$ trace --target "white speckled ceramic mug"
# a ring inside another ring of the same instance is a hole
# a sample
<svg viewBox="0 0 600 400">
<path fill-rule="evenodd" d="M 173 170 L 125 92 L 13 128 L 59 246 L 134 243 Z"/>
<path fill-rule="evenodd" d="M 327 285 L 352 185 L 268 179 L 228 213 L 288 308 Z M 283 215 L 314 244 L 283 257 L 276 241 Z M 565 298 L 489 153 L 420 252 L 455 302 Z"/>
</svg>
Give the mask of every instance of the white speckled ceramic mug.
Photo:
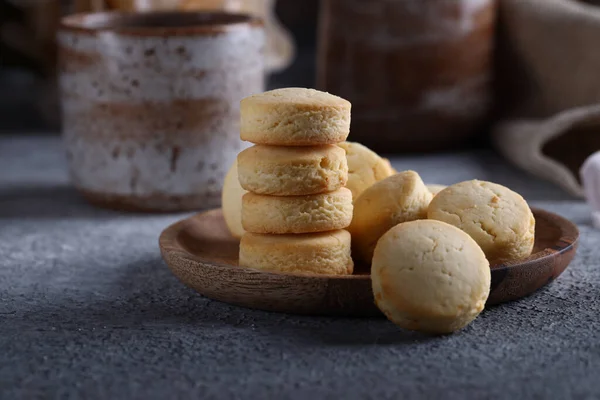
<svg viewBox="0 0 600 400">
<path fill-rule="evenodd" d="M 239 138 L 239 102 L 244 97 L 264 90 L 264 69 L 263 64 L 264 32 L 260 21 L 245 15 L 210 13 L 163 12 L 159 13 L 103 13 L 72 15 L 63 19 L 58 36 L 60 73 L 63 116 L 63 135 L 67 150 L 71 176 L 75 186 L 93 203 L 114 208 L 149 211 L 174 211 L 213 207 L 219 205 L 221 187 L 225 174 L 244 145 Z"/>
</svg>

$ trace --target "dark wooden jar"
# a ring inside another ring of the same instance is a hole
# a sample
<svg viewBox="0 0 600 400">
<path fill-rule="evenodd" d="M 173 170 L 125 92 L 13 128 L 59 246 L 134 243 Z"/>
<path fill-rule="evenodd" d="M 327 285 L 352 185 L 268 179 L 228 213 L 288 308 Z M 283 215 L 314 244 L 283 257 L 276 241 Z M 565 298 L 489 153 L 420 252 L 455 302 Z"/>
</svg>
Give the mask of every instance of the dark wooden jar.
<svg viewBox="0 0 600 400">
<path fill-rule="evenodd" d="M 487 120 L 492 100 L 492 60 L 496 7 L 496 0 L 321 0 L 317 86 L 321 89 L 343 97 L 352 102 L 352 119 L 350 140 L 358 141 L 379 151 L 397 152 L 442 150 L 462 143 L 481 129 Z"/>
</svg>

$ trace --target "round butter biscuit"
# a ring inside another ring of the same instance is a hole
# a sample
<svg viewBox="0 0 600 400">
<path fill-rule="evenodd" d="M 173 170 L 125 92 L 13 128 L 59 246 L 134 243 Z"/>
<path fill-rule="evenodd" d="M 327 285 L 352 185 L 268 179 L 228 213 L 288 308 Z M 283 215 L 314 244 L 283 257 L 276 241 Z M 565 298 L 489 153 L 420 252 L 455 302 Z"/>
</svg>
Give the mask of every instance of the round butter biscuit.
<svg viewBox="0 0 600 400">
<path fill-rule="evenodd" d="M 464 232 L 453 226 L 439 221 L 429 220 L 420 220 L 400 224 L 391 229 L 381 237 L 375 249 L 371 270 L 372 286 L 376 304 L 389 319 L 402 328 L 437 334 L 449 333 L 463 328 L 477 317 L 484 307 L 490 292 L 491 274 L 488 262 L 482 250 L 472 238 Z"/>
<path fill-rule="evenodd" d="M 354 254 L 363 261 L 370 263 L 376 243 L 383 234 L 395 225 L 403 222 L 426 218 L 428 206 L 432 196 L 417 173 L 413 171 L 404 171 L 376 183 L 365 190 L 354 202 L 354 213 L 352 223 L 348 229 L 352 235 Z"/>
<path fill-rule="evenodd" d="M 245 233 L 240 242 L 239 266 L 276 272 L 335 275 L 353 274 L 353 262 L 351 256 L 351 236 L 345 229 L 327 232 L 302 234 L 272 235 Z"/>
<path fill-rule="evenodd" d="M 535 219 L 526 201 L 517 193 L 501 185 L 485 181 L 471 180 L 452 185 L 442 191 L 433 198 L 428 210 L 428 218 L 446 222 L 459 228 L 471 236 L 479 245 L 492 265 L 520 259 L 530 255 L 534 246 Z"/>
<path fill-rule="evenodd" d="M 337 145 L 343 148 L 346 152 L 348 167 L 348 179 L 346 187 L 352 191 L 353 198 L 356 199 L 363 191 L 377 182 L 397 173 L 391 166 L 389 160 L 382 158 L 374 152 L 361 144 L 352 142 L 344 142 Z"/>
<path fill-rule="evenodd" d="M 242 221 L 243 227 L 247 232 L 260 233 L 282 234 L 291 233 L 308 233 L 342 229 L 348 227 L 352 219 L 352 192 L 344 187 L 332 192 L 302 196 L 277 196 L 259 195 L 251 192 L 244 195 L 242 202 Z"/>
<path fill-rule="evenodd" d="M 240 184 L 244 189 L 259 194 L 282 196 L 305 195 L 334 191 L 344 186 L 348 178 L 348 169 L 345 151 L 340 147 L 333 145 L 306 147 L 286 147 L 255 145 L 238 154 L 238 172 Z"/>
<path fill-rule="evenodd" d="M 349 133 L 351 104 L 346 100 L 328 93 L 306 88 L 282 88 L 243 98 L 240 104 L 241 120 L 240 132 L 242 140 L 258 144 L 285 146 L 308 146 L 339 143 L 345 140 Z"/>
<path fill-rule="evenodd" d="M 237 166 L 237 162 L 234 162 L 225 177 L 222 193 L 222 205 L 223 215 L 227 226 L 233 237 L 240 239 L 244 232 L 242 224 L 242 197 L 247 191 L 242 188 L 238 179 Z"/>
</svg>

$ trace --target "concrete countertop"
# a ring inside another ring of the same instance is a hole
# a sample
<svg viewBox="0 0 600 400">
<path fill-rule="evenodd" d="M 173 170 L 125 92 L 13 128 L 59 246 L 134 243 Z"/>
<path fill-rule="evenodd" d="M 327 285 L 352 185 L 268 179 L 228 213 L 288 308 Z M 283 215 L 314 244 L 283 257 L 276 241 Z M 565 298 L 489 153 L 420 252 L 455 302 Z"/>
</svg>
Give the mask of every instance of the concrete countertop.
<svg viewBox="0 0 600 400">
<path fill-rule="evenodd" d="M 504 184 L 523 194 L 534 205 L 562 214 L 577 223 L 581 231 L 580 248 L 574 262 L 556 282 L 526 299 L 488 309 L 471 325 L 455 335 L 431 338 L 403 331 L 384 319 L 339 319 L 285 315 L 238 308 L 203 298 L 177 281 L 161 260 L 156 240 L 162 229 L 186 215 L 128 215 L 94 208 L 85 203 L 70 186 L 58 137 L 0 137 L 0 398 L 170 399 L 174 398 L 321 399 L 451 398 L 540 399 L 599 398 L 600 386 L 600 232 L 591 228 L 588 206 L 545 183 L 526 176 L 489 152 L 391 158 L 396 169 L 415 169 L 427 182 L 443 184 L 473 178 L 485 179 Z"/>
</svg>

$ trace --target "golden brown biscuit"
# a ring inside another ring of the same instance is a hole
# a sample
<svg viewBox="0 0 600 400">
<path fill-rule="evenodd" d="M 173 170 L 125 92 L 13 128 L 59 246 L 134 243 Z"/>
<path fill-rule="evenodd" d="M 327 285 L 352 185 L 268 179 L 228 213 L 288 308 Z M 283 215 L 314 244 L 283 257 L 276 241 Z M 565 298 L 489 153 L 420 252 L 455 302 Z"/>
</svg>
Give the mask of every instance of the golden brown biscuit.
<svg viewBox="0 0 600 400">
<path fill-rule="evenodd" d="M 229 230 L 234 237 L 240 239 L 244 232 L 245 232 L 242 225 L 242 197 L 247 191 L 242 188 L 238 180 L 237 167 L 237 162 L 234 162 L 227 174 L 225 178 L 222 193 L 222 207 L 224 219 Z"/>
<path fill-rule="evenodd" d="M 341 147 L 330 145 L 307 147 L 286 147 L 255 145 L 238 154 L 238 172 L 240 184 L 244 189 L 259 194 L 283 196 L 315 194 L 337 190 L 346 184 L 348 177 L 348 170 L 345 152 Z"/>
<path fill-rule="evenodd" d="M 397 173 L 391 166 L 389 160 L 382 158 L 366 147 L 358 143 L 348 142 L 344 142 L 337 145 L 343 148 L 346 152 L 348 167 L 348 180 L 345 186 L 352 191 L 353 198 L 355 199 L 366 189 L 375 183 Z"/>
<path fill-rule="evenodd" d="M 244 98 L 240 103 L 241 119 L 241 139 L 257 144 L 287 146 L 308 146 L 339 143 L 345 140 L 349 133 L 351 104 L 346 100 L 330 94 L 312 89 L 300 88 L 282 88 Z"/>
<path fill-rule="evenodd" d="M 352 192 L 344 187 L 332 192 L 302 196 L 276 196 L 260 195 L 253 193 L 248 193 L 243 197 L 242 212 L 242 224 L 246 231 L 256 233 L 268 233 L 275 234 L 320 232 L 347 228 L 352 219 Z"/>
<path fill-rule="evenodd" d="M 371 272 L 373 291 L 377 305 L 391 321 L 403 328 L 433 333 L 448 333 L 461 329 L 475 319 L 484 308 L 490 289 L 491 275 L 489 265 L 482 250 L 470 236 L 453 226 L 439 221 L 431 220 L 420 220 L 397 225 L 382 236 L 375 249 Z"/>
<path fill-rule="evenodd" d="M 370 263 L 376 243 L 385 232 L 399 223 L 413 220 L 426 218 L 428 206 L 432 196 L 417 173 L 413 171 L 404 171 L 376 183 L 367 189 L 355 200 L 353 220 L 348 230 L 352 233 L 353 249 L 354 255 L 364 261 Z"/>
<path fill-rule="evenodd" d="M 270 271 L 294 273 L 342 275 L 353 273 L 353 262 L 351 256 L 351 236 L 345 229 L 327 232 L 302 234 L 274 235 L 247 233 L 242 237 L 240 245 L 239 266 Z"/>
<path fill-rule="evenodd" d="M 435 196 L 428 209 L 428 218 L 443 221 L 458 227 L 470 235 L 479 245 L 492 265 L 523 258 L 531 254 L 534 243 L 535 219 L 526 201 L 518 194 L 503 186 L 485 181 L 472 180 L 456 184 L 448 187 Z"/>
</svg>

